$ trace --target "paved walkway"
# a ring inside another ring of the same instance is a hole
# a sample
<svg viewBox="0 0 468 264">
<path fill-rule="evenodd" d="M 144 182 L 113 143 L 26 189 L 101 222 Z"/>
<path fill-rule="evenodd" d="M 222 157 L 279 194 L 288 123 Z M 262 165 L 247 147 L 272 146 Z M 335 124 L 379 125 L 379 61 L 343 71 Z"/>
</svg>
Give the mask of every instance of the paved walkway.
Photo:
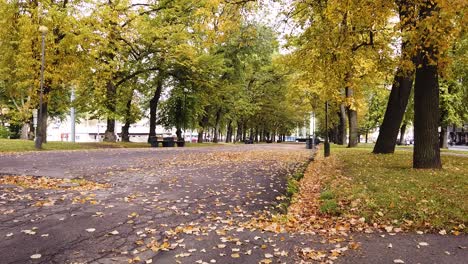
<svg viewBox="0 0 468 264">
<path fill-rule="evenodd" d="M 280 198 L 285 192 L 286 176 L 311 156 L 301 145 L 266 145 L 201 148 L 149 149 L 122 149 L 52 152 L 36 152 L 0 155 L 0 175 L 28 175 L 70 179 L 78 178 L 110 186 L 98 190 L 32 189 L 5 185 L 0 187 L 0 263 L 260 263 L 301 263 L 300 253 L 308 249 L 327 251 L 341 245 L 327 243 L 318 235 L 275 233 L 246 228 L 241 226 L 262 211 L 273 211 L 280 202 Z M 421 236 L 415 235 L 382 236 L 375 234 L 370 236 L 358 235 L 357 240 L 362 242 L 362 250 L 350 251 L 347 257 L 337 259 L 342 263 L 392 263 L 394 259 L 405 259 L 406 263 L 461 263 L 468 258 L 466 250 L 466 236 L 456 238 L 445 236 L 423 236 L 430 245 L 422 250 L 415 248 Z M 393 241 L 393 251 L 386 248 Z"/>
</svg>

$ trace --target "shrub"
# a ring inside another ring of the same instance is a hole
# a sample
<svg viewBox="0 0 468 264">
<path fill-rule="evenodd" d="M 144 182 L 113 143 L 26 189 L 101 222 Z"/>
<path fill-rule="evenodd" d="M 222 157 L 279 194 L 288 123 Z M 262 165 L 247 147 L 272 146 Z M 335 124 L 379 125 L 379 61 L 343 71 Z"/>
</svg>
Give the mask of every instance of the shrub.
<svg viewBox="0 0 468 264">
<path fill-rule="evenodd" d="M 10 132 L 8 128 L 3 126 L 0 126 L 0 138 L 9 138 L 10 136 Z"/>
</svg>

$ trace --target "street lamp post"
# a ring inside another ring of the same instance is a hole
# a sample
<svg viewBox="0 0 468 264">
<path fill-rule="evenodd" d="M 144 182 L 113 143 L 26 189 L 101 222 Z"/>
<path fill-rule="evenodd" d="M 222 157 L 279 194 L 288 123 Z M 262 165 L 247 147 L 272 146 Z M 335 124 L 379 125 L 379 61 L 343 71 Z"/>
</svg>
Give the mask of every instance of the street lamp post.
<svg viewBox="0 0 468 264">
<path fill-rule="evenodd" d="M 40 79 L 40 85 L 39 104 L 39 108 L 38 125 L 37 134 L 35 142 L 35 148 L 38 149 L 42 149 L 42 145 L 44 134 L 43 121 L 44 123 L 43 116 L 43 95 L 44 77 L 45 55 L 45 37 L 47 33 L 48 29 L 48 28 L 44 26 L 40 26 L 39 28 L 39 32 L 41 32 L 42 40 L 41 62 Z"/>
<path fill-rule="evenodd" d="M 326 101 L 325 104 L 325 134 L 324 151 L 324 155 L 325 157 L 329 157 L 330 155 L 330 147 L 328 135 L 328 101 Z"/>
</svg>

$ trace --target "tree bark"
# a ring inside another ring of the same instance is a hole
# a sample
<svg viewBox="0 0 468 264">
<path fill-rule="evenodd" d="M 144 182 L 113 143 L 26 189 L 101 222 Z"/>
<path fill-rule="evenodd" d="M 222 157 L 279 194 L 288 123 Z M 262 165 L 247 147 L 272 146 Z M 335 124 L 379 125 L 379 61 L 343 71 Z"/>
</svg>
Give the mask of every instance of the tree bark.
<svg viewBox="0 0 468 264">
<path fill-rule="evenodd" d="M 407 124 L 406 122 L 402 124 L 400 131 L 400 136 L 398 144 L 401 145 L 405 144 L 404 143 L 405 137 L 405 135 Z"/>
<path fill-rule="evenodd" d="M 415 142 L 413 156 L 413 168 L 431 168 L 438 169 L 442 168 L 440 154 L 438 128 L 440 116 L 439 109 L 439 89 L 437 65 L 437 56 L 433 46 L 425 47 L 418 51 L 415 83 L 414 106 L 414 138 Z M 436 7 L 428 4 L 421 7 L 420 14 L 421 19 L 431 16 Z M 424 44 L 424 35 L 420 42 Z"/>
<path fill-rule="evenodd" d="M 243 135 L 242 126 L 242 122 L 238 121 L 237 124 L 236 142 L 240 142 L 242 139 L 242 133 Z"/>
<path fill-rule="evenodd" d="M 114 116 L 116 112 L 116 86 L 111 82 L 113 81 L 109 81 L 106 86 L 106 107 L 108 112 L 106 129 L 103 140 L 106 142 L 115 142 L 117 137 L 116 138 L 115 131 L 115 118 Z"/>
<path fill-rule="evenodd" d="M 438 75 L 436 66 L 429 64 L 426 57 L 420 68 L 416 70 L 415 90 L 414 115 L 414 137 L 415 143 L 413 157 L 413 168 L 441 168 L 442 166 L 440 158 L 440 154 L 438 132 L 439 110 L 439 96 Z"/>
<path fill-rule="evenodd" d="M 181 141 L 185 139 L 182 138 L 182 129 L 179 127 L 176 128 L 176 133 L 177 141 Z"/>
<path fill-rule="evenodd" d="M 122 142 L 130 142 L 129 129 L 130 125 L 131 125 L 129 121 L 126 121 L 124 125 L 123 127 L 122 125 L 122 132 L 121 134 L 122 138 Z"/>
<path fill-rule="evenodd" d="M 356 147 L 358 143 L 358 130 L 357 111 L 350 105 L 349 104 L 346 108 L 348 116 L 349 126 L 349 135 L 348 146 L 349 148 L 354 147 Z M 348 98 L 352 98 L 353 96 L 353 92 L 352 88 L 346 87 L 345 91 L 347 99 Z"/>
<path fill-rule="evenodd" d="M 129 129 L 130 126 L 132 122 L 131 111 L 131 107 L 133 96 L 131 96 L 130 97 L 127 102 L 125 112 L 125 123 L 123 127 L 122 125 L 122 132 L 121 134 L 122 138 L 122 142 L 130 142 Z M 132 95 L 133 95 L 133 90 L 131 94 Z"/>
<path fill-rule="evenodd" d="M 215 127 L 214 130 L 213 141 L 214 143 L 218 143 L 219 131 L 219 124 L 221 120 L 221 109 L 218 109 L 218 111 L 216 113 Z"/>
<path fill-rule="evenodd" d="M 346 124 L 347 120 L 345 107 L 343 103 L 341 103 L 340 106 L 339 118 L 338 131 L 337 143 L 339 145 L 344 145 L 346 142 Z"/>
<path fill-rule="evenodd" d="M 226 141 L 224 142 L 228 143 L 232 142 L 233 131 L 232 120 L 229 120 L 228 124 L 227 129 Z"/>
<path fill-rule="evenodd" d="M 443 149 L 448 149 L 448 146 L 447 127 L 442 125 L 439 139 L 439 147 Z"/>
<path fill-rule="evenodd" d="M 383 121 L 380 127 L 378 137 L 372 153 L 381 154 L 385 154 L 394 153 L 400 126 L 404 116 L 413 85 L 414 70 L 403 69 L 400 65 L 395 74 L 389 99 Z M 410 4 L 406 0 L 401 0 L 397 2 L 399 9 L 399 15 L 401 20 L 405 19 L 406 22 L 403 29 L 411 23 L 413 23 L 412 19 L 407 18 L 412 16 Z M 401 61 L 409 60 L 410 54 L 408 46 L 408 42 L 404 40 L 401 45 Z"/>
<path fill-rule="evenodd" d="M 163 88 L 163 78 L 160 73 L 158 78 L 155 92 L 151 100 L 150 101 L 150 108 L 149 129 L 149 134 L 148 141 L 149 143 L 151 137 L 155 137 L 156 135 L 156 123 L 157 109 L 159 101 Z"/>
</svg>

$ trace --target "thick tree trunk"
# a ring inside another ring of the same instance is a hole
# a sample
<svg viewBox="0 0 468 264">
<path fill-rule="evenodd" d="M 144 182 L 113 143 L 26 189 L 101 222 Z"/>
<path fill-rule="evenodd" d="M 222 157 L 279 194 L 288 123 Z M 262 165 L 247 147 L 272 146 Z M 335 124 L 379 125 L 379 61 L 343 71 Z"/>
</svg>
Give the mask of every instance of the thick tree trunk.
<svg viewBox="0 0 468 264">
<path fill-rule="evenodd" d="M 403 69 L 400 65 L 395 74 L 391 91 L 383 121 L 380 127 L 378 137 L 372 153 L 381 154 L 385 154 L 394 153 L 399 130 L 408 102 L 413 84 L 414 70 Z M 407 26 L 414 21 L 408 17 L 411 17 L 414 8 L 411 8 L 411 3 L 405 0 L 402 0 L 397 2 L 399 9 L 400 20 L 404 20 L 408 22 L 404 25 Z M 410 55 L 408 49 L 408 44 L 406 40 L 402 42 L 401 48 L 402 52 L 401 57 L 401 61 L 410 60 Z"/>
<path fill-rule="evenodd" d="M 337 142 L 335 142 L 339 145 L 344 145 L 346 142 L 346 124 L 347 120 L 345 107 L 343 103 L 341 104 L 340 105 L 339 120 L 338 129 L 338 133 Z"/>
<path fill-rule="evenodd" d="M 107 125 L 103 140 L 106 142 L 115 142 L 117 138 L 115 134 L 115 118 L 114 116 L 116 112 L 116 88 L 114 84 L 110 81 L 107 83 L 106 90 L 106 106 L 108 113 L 107 121 Z"/>
<path fill-rule="evenodd" d="M 415 143 L 413 157 L 413 168 L 441 168 L 442 166 L 440 158 L 440 154 L 438 132 L 439 110 L 439 97 L 438 76 L 436 66 L 428 65 L 426 58 L 421 67 L 416 70 L 414 113 L 414 137 Z"/>
<path fill-rule="evenodd" d="M 437 66 L 436 52 L 433 47 L 423 47 L 418 54 L 418 63 L 416 69 L 414 101 L 414 138 L 415 142 L 413 156 L 413 168 L 429 168 L 440 169 L 442 166 L 440 154 L 438 128 L 440 116 L 439 109 L 439 88 Z M 421 19 L 431 16 L 436 7 L 427 5 L 420 10 L 420 15 Z M 421 39 L 421 43 L 424 43 L 424 39 Z"/>
<path fill-rule="evenodd" d="M 401 145 L 403 145 L 405 140 L 405 136 L 407 124 L 405 123 L 403 123 L 400 129 L 400 136 L 398 144 Z"/>
<path fill-rule="evenodd" d="M 348 116 L 349 126 L 349 135 L 348 146 L 349 148 L 354 147 L 356 147 L 358 143 L 358 130 L 357 111 L 350 105 L 349 104 L 346 108 Z M 351 98 L 354 96 L 352 88 L 346 87 L 345 92 L 346 92 L 346 96 L 347 98 Z"/>
<path fill-rule="evenodd" d="M 398 69 L 395 76 L 383 121 L 380 127 L 379 133 L 376 144 L 373 149 L 373 153 L 382 154 L 394 153 L 396 143 L 401 123 L 407 106 L 413 83 L 413 71 L 409 72 L 405 72 L 400 69 Z"/>
<path fill-rule="evenodd" d="M 153 95 L 152 99 L 150 101 L 150 109 L 149 128 L 149 132 L 148 143 L 150 140 L 150 138 L 156 136 L 156 123 L 157 109 L 159 101 L 163 88 L 163 83 L 162 76 L 158 76 L 157 86 L 155 92 Z"/>
</svg>

